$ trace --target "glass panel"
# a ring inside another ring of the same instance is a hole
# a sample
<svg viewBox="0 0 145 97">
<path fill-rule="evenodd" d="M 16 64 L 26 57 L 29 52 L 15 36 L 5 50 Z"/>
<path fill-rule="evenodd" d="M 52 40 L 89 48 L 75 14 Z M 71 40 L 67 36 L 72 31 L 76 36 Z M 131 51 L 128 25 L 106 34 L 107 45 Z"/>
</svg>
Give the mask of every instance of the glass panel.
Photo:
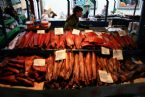
<svg viewBox="0 0 145 97">
<path fill-rule="evenodd" d="M 138 1 L 137 9 L 139 9 L 141 4 L 140 1 L 141 0 L 119 0 L 118 7 L 118 9 L 134 9 L 135 6 Z"/>
</svg>

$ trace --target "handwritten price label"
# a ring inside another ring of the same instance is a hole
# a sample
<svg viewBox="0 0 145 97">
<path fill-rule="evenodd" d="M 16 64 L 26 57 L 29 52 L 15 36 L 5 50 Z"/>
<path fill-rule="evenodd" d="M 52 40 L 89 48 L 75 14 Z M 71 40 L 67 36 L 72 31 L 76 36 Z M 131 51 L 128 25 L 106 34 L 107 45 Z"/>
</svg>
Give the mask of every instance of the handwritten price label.
<svg viewBox="0 0 145 97">
<path fill-rule="evenodd" d="M 37 66 L 45 66 L 45 59 L 34 59 L 34 64 L 32 65 Z"/>
<path fill-rule="evenodd" d="M 110 55 L 110 49 L 103 47 L 101 47 L 101 53 L 105 55 Z"/>
<path fill-rule="evenodd" d="M 94 32 L 93 30 L 85 30 L 85 33 Z"/>
<path fill-rule="evenodd" d="M 80 31 L 81 30 L 73 29 L 72 34 L 79 35 Z"/>
<path fill-rule="evenodd" d="M 37 34 L 45 34 L 45 30 L 37 30 Z"/>
<path fill-rule="evenodd" d="M 120 36 L 126 36 L 128 34 L 123 30 L 118 32 Z"/>
<path fill-rule="evenodd" d="M 54 31 L 55 31 L 55 35 L 59 35 L 64 34 L 63 28 L 55 28 Z"/>
<path fill-rule="evenodd" d="M 113 50 L 113 58 L 117 58 L 119 60 L 123 60 L 123 54 L 122 50 Z"/>
<path fill-rule="evenodd" d="M 66 50 L 58 50 L 60 51 L 56 51 L 55 54 L 55 61 L 66 59 Z"/>
<path fill-rule="evenodd" d="M 113 83 L 113 80 L 111 74 L 106 72 L 107 71 L 99 70 L 98 69 L 100 80 L 101 81 L 107 83 Z"/>
</svg>

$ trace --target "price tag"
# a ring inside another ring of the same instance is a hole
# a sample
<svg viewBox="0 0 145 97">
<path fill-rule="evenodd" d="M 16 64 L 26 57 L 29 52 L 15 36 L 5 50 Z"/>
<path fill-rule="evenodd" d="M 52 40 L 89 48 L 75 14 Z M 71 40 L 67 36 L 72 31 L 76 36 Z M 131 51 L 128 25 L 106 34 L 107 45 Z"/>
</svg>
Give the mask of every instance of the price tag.
<svg viewBox="0 0 145 97">
<path fill-rule="evenodd" d="M 37 30 L 37 34 L 45 34 L 45 30 Z"/>
<path fill-rule="evenodd" d="M 55 28 L 54 31 L 55 31 L 55 35 L 59 35 L 64 34 L 63 29 L 64 28 Z"/>
<path fill-rule="evenodd" d="M 85 30 L 85 33 L 91 32 L 95 32 L 92 30 Z"/>
<path fill-rule="evenodd" d="M 98 69 L 100 80 L 101 81 L 107 83 L 113 83 L 113 80 L 111 74 L 106 72 L 107 71 L 99 70 Z"/>
<path fill-rule="evenodd" d="M 122 31 L 122 29 L 120 28 L 108 28 L 108 31 L 111 32 L 118 31 Z"/>
<path fill-rule="evenodd" d="M 103 47 L 101 47 L 101 53 L 105 55 L 110 55 L 110 49 Z"/>
<path fill-rule="evenodd" d="M 126 36 L 126 32 L 123 30 L 118 32 L 120 36 Z"/>
<path fill-rule="evenodd" d="M 117 58 L 119 60 L 123 60 L 123 55 L 122 50 L 113 50 L 113 58 Z"/>
<path fill-rule="evenodd" d="M 66 50 L 58 50 L 60 51 L 56 51 L 55 54 L 55 59 L 56 61 L 66 59 Z"/>
<path fill-rule="evenodd" d="M 45 59 L 34 59 L 34 61 L 33 65 L 36 66 L 45 66 Z"/>
<path fill-rule="evenodd" d="M 79 35 L 80 31 L 81 30 L 73 29 L 72 34 Z"/>
</svg>

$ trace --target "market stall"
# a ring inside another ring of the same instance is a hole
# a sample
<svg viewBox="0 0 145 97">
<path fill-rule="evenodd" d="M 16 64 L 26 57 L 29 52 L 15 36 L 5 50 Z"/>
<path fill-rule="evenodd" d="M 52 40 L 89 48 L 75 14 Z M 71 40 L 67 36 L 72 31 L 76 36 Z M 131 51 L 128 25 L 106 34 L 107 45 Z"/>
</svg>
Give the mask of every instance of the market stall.
<svg viewBox="0 0 145 97">
<path fill-rule="evenodd" d="M 35 20 L 33 21 L 26 22 L 26 27 L 23 33 L 19 33 L 13 40 L 9 42 L 7 48 L 0 50 L 0 83 L 1 89 L 0 96 L 4 97 L 8 97 L 14 94 L 16 97 L 23 96 L 25 97 L 35 95 L 39 97 L 48 96 L 56 97 L 60 95 L 64 97 L 77 97 L 84 96 L 88 97 L 93 96 L 99 96 L 103 97 L 110 96 L 121 96 L 125 95 L 132 96 L 142 96 L 145 92 L 144 93 L 145 71 L 145 66 L 142 58 L 144 50 L 138 47 L 138 44 L 134 40 L 131 34 L 126 30 L 119 28 L 109 27 L 105 29 L 104 26 L 108 25 L 99 21 L 80 21 L 87 25 L 91 25 L 93 26 L 87 29 L 83 28 L 70 30 L 63 30 L 64 21 L 48 21 Z M 141 22 L 140 25 L 139 36 L 142 40 L 142 31 L 141 33 L 143 22 Z M 50 22 L 52 26 L 48 26 Z M 103 26 L 103 30 L 99 28 Z M 125 26 L 125 29 L 129 28 Z"/>
</svg>

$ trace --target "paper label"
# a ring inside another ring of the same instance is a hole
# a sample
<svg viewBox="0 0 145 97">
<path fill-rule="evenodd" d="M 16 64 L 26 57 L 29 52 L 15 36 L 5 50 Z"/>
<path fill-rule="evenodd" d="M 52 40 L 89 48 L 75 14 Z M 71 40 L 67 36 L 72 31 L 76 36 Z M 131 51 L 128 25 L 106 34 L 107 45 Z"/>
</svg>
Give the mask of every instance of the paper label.
<svg viewBox="0 0 145 97">
<path fill-rule="evenodd" d="M 79 35 L 80 31 L 81 30 L 73 29 L 72 34 Z"/>
<path fill-rule="evenodd" d="M 118 31 L 122 31 L 122 29 L 120 28 L 108 28 L 108 31 L 111 32 Z"/>
<path fill-rule="evenodd" d="M 122 31 L 118 31 L 119 35 L 122 36 L 126 36 L 126 33 L 123 29 Z"/>
<path fill-rule="evenodd" d="M 59 50 L 55 52 L 55 59 L 56 61 L 66 59 L 66 50 Z"/>
<path fill-rule="evenodd" d="M 37 30 L 37 34 L 45 34 L 45 30 Z"/>
<path fill-rule="evenodd" d="M 91 32 L 95 32 L 92 30 L 85 30 L 85 33 Z"/>
<path fill-rule="evenodd" d="M 107 71 L 99 70 L 98 69 L 100 80 L 101 81 L 107 83 L 113 83 L 113 80 L 111 74 L 106 72 Z"/>
<path fill-rule="evenodd" d="M 64 34 L 63 29 L 64 28 L 55 28 L 54 31 L 55 31 L 55 35 L 59 35 Z"/>
<path fill-rule="evenodd" d="M 123 54 L 122 50 L 113 50 L 113 58 L 117 58 L 119 60 L 123 60 Z"/>
<path fill-rule="evenodd" d="M 45 66 L 45 59 L 34 59 L 34 61 L 33 65 L 36 66 Z"/>
<path fill-rule="evenodd" d="M 106 55 L 110 55 L 110 49 L 103 47 L 101 47 L 101 53 Z"/>
</svg>

